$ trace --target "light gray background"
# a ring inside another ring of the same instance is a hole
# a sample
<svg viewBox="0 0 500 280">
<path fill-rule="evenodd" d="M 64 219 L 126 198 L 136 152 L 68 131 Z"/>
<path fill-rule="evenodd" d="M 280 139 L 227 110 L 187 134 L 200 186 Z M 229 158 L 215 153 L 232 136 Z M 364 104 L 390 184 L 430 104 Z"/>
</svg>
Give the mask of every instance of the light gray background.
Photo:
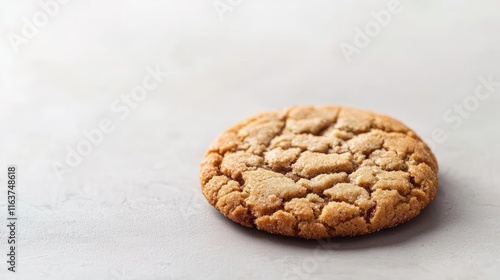
<svg viewBox="0 0 500 280">
<path fill-rule="evenodd" d="M 19 167 L 18 204 L 18 274 L 6 272 L 6 226 L 0 226 L 0 279 L 332 279 L 336 277 L 344 279 L 419 279 L 427 275 L 437 279 L 491 279 L 500 274 L 500 144 L 499 122 L 500 86 L 456 127 L 442 116 L 473 95 L 482 75 L 500 82 L 500 4 L 497 0 L 400 1 L 404 9 L 348 63 L 339 47 L 342 42 L 353 44 L 354 31 L 372 21 L 371 11 L 385 9 L 389 1 L 241 1 L 220 20 L 211 0 L 174 1 L 152 0 L 69 1 L 16 53 L 8 38 L 12 31 L 20 35 L 24 17 L 30 19 L 41 9 L 37 1 L 0 1 L 1 38 L 0 43 L 0 225 L 6 224 L 6 166 L 13 163 Z M 227 220 L 203 200 L 198 181 L 199 164 L 207 147 L 225 128 L 258 112 L 285 108 L 295 104 L 340 104 L 364 108 L 395 116 L 429 140 L 436 129 L 443 129 L 447 139 L 433 148 L 440 162 L 440 189 L 436 200 L 416 220 L 396 228 L 363 237 L 337 239 L 322 243 L 278 237 L 244 228 Z M 103 118 L 111 119 L 116 128 L 76 167 L 59 181 L 52 165 L 65 162 L 68 147 L 75 148 L 84 138 L 81 131 L 95 129 Z M 129 94 L 147 75 L 147 68 L 157 66 L 171 74 L 123 120 L 109 108 L 116 99 Z"/>
</svg>

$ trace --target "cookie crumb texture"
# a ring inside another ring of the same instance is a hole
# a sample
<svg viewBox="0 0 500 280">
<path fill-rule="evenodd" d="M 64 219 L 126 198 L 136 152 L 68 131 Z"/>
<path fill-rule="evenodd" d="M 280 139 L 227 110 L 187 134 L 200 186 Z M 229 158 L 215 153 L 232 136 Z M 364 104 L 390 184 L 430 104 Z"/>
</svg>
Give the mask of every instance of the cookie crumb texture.
<svg viewBox="0 0 500 280">
<path fill-rule="evenodd" d="M 311 239 L 341 236 L 352 236 L 366 234 L 403 223 L 415 217 L 435 197 L 438 185 L 438 167 L 436 159 L 426 144 L 410 129 L 395 119 L 363 110 L 335 106 L 313 107 L 300 106 L 291 108 L 283 112 L 264 113 L 240 123 L 224 132 L 209 148 L 202 164 L 200 177 L 203 192 L 209 203 L 230 219 L 247 227 L 254 227 L 272 233 Z"/>
</svg>

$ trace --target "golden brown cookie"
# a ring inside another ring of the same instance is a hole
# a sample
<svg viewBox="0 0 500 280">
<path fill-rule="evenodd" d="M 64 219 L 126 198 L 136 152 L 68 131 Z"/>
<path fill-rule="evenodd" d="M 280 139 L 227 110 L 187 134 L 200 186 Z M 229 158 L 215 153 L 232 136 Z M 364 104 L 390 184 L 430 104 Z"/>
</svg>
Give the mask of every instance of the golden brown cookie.
<svg viewBox="0 0 500 280">
<path fill-rule="evenodd" d="M 352 236 L 366 234 L 403 223 L 417 216 L 435 197 L 438 185 L 438 164 L 430 149 L 412 130 L 393 118 L 358 109 L 332 106 L 319 107 L 299 106 L 280 112 L 270 112 L 261 114 L 246 120 L 226 130 L 210 147 L 201 166 L 200 178 L 203 192 L 209 203 L 230 219 L 240 224 L 277 234 L 313 239 L 340 236 Z"/>
</svg>

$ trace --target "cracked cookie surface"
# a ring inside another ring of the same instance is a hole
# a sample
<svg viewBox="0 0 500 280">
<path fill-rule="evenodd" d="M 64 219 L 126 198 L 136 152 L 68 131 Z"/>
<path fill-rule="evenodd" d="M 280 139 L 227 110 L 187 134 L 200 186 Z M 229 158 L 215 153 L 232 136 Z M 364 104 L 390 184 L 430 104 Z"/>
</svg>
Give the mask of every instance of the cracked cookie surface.
<svg viewBox="0 0 500 280">
<path fill-rule="evenodd" d="M 317 107 L 309 106 L 296 106 L 281 112 L 270 112 L 261 114 L 246 120 L 226 130 L 209 148 L 202 163 L 200 177 L 203 192 L 209 203 L 230 219 L 240 224 L 277 234 L 313 239 L 341 236 L 352 236 L 366 234 L 403 223 L 417 216 L 435 197 L 438 185 L 438 164 L 430 149 L 413 131 L 395 119 L 360 109 L 332 106 Z"/>
</svg>

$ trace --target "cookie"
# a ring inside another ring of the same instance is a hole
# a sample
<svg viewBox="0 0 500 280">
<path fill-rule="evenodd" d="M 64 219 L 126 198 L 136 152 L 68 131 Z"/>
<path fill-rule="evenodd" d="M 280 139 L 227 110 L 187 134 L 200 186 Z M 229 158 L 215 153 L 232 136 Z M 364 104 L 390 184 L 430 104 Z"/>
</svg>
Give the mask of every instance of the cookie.
<svg viewBox="0 0 500 280">
<path fill-rule="evenodd" d="M 317 107 L 307 106 L 296 106 L 281 112 L 267 112 L 248 119 L 226 130 L 209 148 L 201 165 L 200 178 L 203 192 L 208 202 L 228 218 L 242 225 L 281 235 L 313 239 L 332 237 L 361 235 L 396 226 L 417 216 L 435 197 L 438 186 L 438 165 L 435 157 L 427 145 L 409 128 L 395 119 L 360 109 L 332 106 Z"/>
</svg>

